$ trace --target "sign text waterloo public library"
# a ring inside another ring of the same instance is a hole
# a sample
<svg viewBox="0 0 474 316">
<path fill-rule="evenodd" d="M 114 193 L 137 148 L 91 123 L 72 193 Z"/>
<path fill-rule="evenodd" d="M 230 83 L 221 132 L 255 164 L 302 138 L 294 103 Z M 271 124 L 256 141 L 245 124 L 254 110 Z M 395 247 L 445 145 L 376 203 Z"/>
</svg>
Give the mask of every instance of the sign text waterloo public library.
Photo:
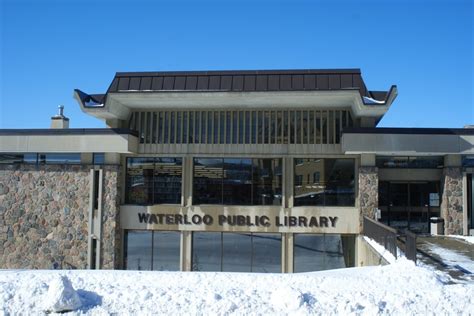
<svg viewBox="0 0 474 316">
<path fill-rule="evenodd" d="M 230 226 L 257 226 L 268 227 L 272 226 L 272 223 L 277 227 L 336 227 L 336 223 L 339 217 L 323 216 L 316 217 L 314 216 L 306 217 L 308 216 L 275 216 L 273 221 L 270 220 L 270 217 L 264 215 L 262 216 L 257 215 L 253 216 L 245 215 L 217 215 L 217 222 L 219 226 L 229 225 Z M 214 224 L 216 219 L 211 215 L 202 215 L 196 214 L 191 216 L 178 214 L 161 214 L 139 213 L 138 214 L 139 223 L 165 225 L 204 225 L 209 226 Z"/>
</svg>

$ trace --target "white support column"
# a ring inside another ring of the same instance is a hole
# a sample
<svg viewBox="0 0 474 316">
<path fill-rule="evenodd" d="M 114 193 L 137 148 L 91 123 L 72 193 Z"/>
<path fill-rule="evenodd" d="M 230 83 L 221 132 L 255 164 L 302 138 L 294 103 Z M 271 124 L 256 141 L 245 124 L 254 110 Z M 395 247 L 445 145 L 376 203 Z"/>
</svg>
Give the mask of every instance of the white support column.
<svg viewBox="0 0 474 316">
<path fill-rule="evenodd" d="M 192 271 L 192 232 L 188 231 L 181 231 L 180 248 L 180 270 L 183 271 Z"/>
</svg>

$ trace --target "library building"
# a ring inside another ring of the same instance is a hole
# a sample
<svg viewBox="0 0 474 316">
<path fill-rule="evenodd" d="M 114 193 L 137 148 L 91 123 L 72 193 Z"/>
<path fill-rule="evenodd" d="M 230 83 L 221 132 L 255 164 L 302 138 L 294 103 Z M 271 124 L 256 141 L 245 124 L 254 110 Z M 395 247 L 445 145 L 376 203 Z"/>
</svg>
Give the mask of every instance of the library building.
<svg viewBox="0 0 474 316">
<path fill-rule="evenodd" d="M 443 220 L 443 234 L 474 235 L 474 126 L 455 128 L 384 128 L 376 126 L 388 112 L 398 93 L 395 84 L 384 91 L 368 91 L 359 69 L 292 70 L 141 72 L 116 73 L 104 94 L 90 94 L 77 89 L 71 92 L 83 112 L 105 122 L 106 128 L 70 128 L 63 106 L 55 116 L 45 115 L 46 129 L 0 129 L 0 269 L 106 269 L 296 273 L 367 265 L 371 261 L 366 241 L 362 237 L 364 215 L 401 231 L 430 234 L 430 218 Z"/>
</svg>

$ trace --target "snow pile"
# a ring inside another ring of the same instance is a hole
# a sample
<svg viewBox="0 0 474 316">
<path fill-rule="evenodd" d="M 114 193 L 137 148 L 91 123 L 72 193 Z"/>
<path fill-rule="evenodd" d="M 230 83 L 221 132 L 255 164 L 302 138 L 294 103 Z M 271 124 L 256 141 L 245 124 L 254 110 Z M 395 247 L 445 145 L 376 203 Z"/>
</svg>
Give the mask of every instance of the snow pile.
<svg viewBox="0 0 474 316">
<path fill-rule="evenodd" d="M 385 101 L 380 101 L 369 97 L 363 96 L 364 105 L 365 104 L 371 104 L 369 105 L 378 104 L 385 104 Z"/>
<path fill-rule="evenodd" d="M 50 284 L 44 303 L 44 311 L 49 312 L 61 312 L 72 311 L 80 308 L 82 304 L 81 300 L 76 292 L 73 287 L 70 280 L 65 276 L 60 275 L 55 277 Z"/>
<path fill-rule="evenodd" d="M 391 253 L 383 246 L 374 240 L 366 236 L 363 236 L 364 240 L 372 247 L 373 247 L 375 251 L 379 254 L 389 263 L 394 263 L 397 261 L 396 260 L 395 256 Z M 397 249 L 397 254 L 401 253 L 400 252 L 398 248 Z"/>
<path fill-rule="evenodd" d="M 6 270 L 0 271 L 0 315 L 43 314 L 43 302 L 48 295 L 48 285 L 62 275 L 67 276 L 82 301 L 82 306 L 68 315 L 125 314 L 193 315 L 258 314 L 284 315 L 319 314 L 397 315 L 416 314 L 474 314 L 474 282 L 453 284 L 439 277 L 436 271 L 426 267 L 419 267 L 403 258 L 390 265 L 295 274 L 258 274 L 197 272 L 193 273 L 181 272 L 105 271 Z"/>
<path fill-rule="evenodd" d="M 449 235 L 446 237 L 458 238 L 456 239 L 461 239 L 469 243 L 474 244 L 474 236 L 470 236 L 454 235 Z"/>
</svg>

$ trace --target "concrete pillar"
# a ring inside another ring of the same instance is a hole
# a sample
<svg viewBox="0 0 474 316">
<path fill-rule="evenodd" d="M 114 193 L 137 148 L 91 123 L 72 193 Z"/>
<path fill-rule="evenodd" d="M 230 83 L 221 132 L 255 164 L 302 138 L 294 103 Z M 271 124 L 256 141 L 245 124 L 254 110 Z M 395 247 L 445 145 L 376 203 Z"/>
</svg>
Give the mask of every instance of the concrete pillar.
<svg viewBox="0 0 474 316">
<path fill-rule="evenodd" d="M 180 250 L 180 270 L 183 271 L 192 271 L 192 232 L 188 231 L 181 231 Z"/>
<path fill-rule="evenodd" d="M 462 235 L 464 223 L 463 214 L 463 177 L 461 165 L 461 155 L 445 155 L 444 167 L 442 177 L 442 188 L 441 215 L 444 219 L 445 223 L 445 234 L 453 234 Z"/>
<path fill-rule="evenodd" d="M 294 237 L 293 233 L 283 233 L 282 236 L 282 268 L 281 272 L 284 273 L 293 273 L 294 269 L 293 265 L 294 261 L 294 246 L 293 248 L 294 242 Z"/>
<path fill-rule="evenodd" d="M 193 179 L 193 158 L 188 156 L 187 156 L 183 158 L 183 173 L 182 180 L 183 178 L 182 187 L 182 206 L 190 206 L 192 205 L 192 201 Z"/>
</svg>

